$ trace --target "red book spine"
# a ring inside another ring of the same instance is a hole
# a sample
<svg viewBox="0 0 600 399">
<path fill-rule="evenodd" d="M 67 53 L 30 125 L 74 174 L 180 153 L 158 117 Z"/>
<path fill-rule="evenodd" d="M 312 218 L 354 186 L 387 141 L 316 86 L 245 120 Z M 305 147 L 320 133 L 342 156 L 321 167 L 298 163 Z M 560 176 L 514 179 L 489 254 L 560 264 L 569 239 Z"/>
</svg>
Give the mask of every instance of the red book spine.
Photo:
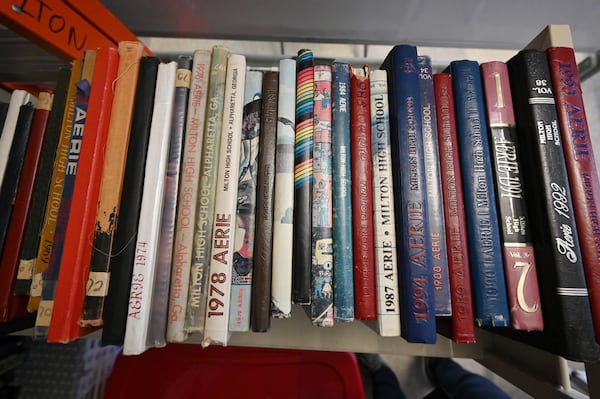
<svg viewBox="0 0 600 399">
<path fill-rule="evenodd" d="M 69 342 L 93 330 L 87 328 L 81 328 L 78 323 L 81 316 L 88 280 L 89 265 L 91 257 L 91 247 L 102 173 L 104 162 L 104 152 L 110 119 L 115 80 L 117 76 L 118 54 L 115 48 L 103 48 L 98 50 L 92 81 L 93 85 L 90 96 L 85 124 L 85 135 L 82 141 L 70 212 L 65 237 L 59 278 L 57 282 L 52 319 L 48 333 L 48 342 Z M 91 288 L 104 294 L 108 287 L 108 281 L 92 281 Z"/>
<path fill-rule="evenodd" d="M 14 290 L 28 215 L 35 184 L 35 178 L 37 171 L 48 119 L 53 99 L 53 93 L 41 92 L 37 103 L 32 123 L 31 130 L 18 187 L 15 195 L 13 211 L 0 264 L 0 292 L 9 297 L 8 305 L 4 314 L 2 314 L 1 321 L 6 321 L 27 315 L 26 308 L 28 296 L 14 296 Z"/>
<path fill-rule="evenodd" d="M 511 318 L 511 327 L 527 331 L 543 331 L 543 321 L 532 235 L 530 227 L 531 223 L 526 204 L 527 192 L 524 187 L 521 154 L 518 150 L 518 132 L 516 126 L 507 67 L 504 62 L 494 61 L 480 64 L 486 102 L 490 139 L 490 143 L 496 188 L 498 216 L 501 221 L 500 225 L 504 259 L 504 267 Z"/>
<path fill-rule="evenodd" d="M 579 240 L 595 331 L 596 341 L 600 343 L 600 274 L 597 269 L 600 262 L 600 187 L 586 114 L 583 99 L 577 64 L 573 49 L 568 47 L 549 47 L 547 52 L 562 139 Z"/>
<path fill-rule="evenodd" d="M 354 254 L 355 317 L 360 320 L 375 320 L 377 315 L 375 265 L 373 206 L 372 179 L 372 152 L 370 128 L 370 101 L 369 74 L 368 65 L 361 68 L 351 68 L 350 73 L 351 105 L 351 121 L 350 125 L 352 162 L 351 163 L 352 187 L 352 208 L 354 224 L 353 230 Z"/>
<path fill-rule="evenodd" d="M 434 75 L 434 91 L 437 117 L 439 152 L 440 166 L 447 245 L 452 313 L 452 326 L 453 338 L 456 342 L 465 343 L 475 343 L 475 329 L 471 291 L 469 256 L 466 238 L 467 234 L 459 155 L 458 142 L 451 75 L 444 73 Z"/>
</svg>

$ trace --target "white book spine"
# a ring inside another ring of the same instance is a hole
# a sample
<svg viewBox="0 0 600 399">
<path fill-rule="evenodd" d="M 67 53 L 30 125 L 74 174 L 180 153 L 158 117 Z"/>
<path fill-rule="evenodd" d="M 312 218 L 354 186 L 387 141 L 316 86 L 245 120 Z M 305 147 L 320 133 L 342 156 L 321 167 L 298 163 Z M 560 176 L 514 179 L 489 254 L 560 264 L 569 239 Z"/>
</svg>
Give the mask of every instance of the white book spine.
<svg viewBox="0 0 600 399">
<path fill-rule="evenodd" d="M 398 275 L 396 248 L 396 237 L 394 207 L 394 196 L 392 178 L 389 119 L 387 74 L 384 70 L 372 70 L 370 74 L 370 88 L 372 141 L 373 180 L 375 243 L 376 263 L 377 307 L 378 305 L 377 330 L 381 336 L 400 336 L 400 321 Z"/>
<path fill-rule="evenodd" d="M 249 331 L 250 325 L 251 291 L 252 287 L 255 221 L 256 187 L 258 167 L 259 138 L 261 119 L 261 105 L 263 72 L 250 70 L 246 72 L 244 95 L 243 127 L 242 131 L 237 204 L 236 231 L 234 249 L 234 261 L 232 271 L 232 281 L 229 330 L 237 332 Z"/>
<path fill-rule="evenodd" d="M 273 251 L 272 266 L 272 289 L 271 294 L 272 310 L 274 317 L 291 317 L 292 301 L 292 255 L 294 199 L 294 160 L 295 136 L 296 61 L 291 59 L 280 60 L 277 136 L 276 163 L 274 198 Z"/>
<path fill-rule="evenodd" d="M 207 50 L 196 50 L 193 55 L 192 76 L 188 106 L 185 141 L 182 163 L 179 196 L 173 253 L 166 338 L 168 342 L 184 342 L 188 335 L 184 327 L 188 295 L 196 210 L 204 123 L 206 111 L 209 72 L 211 52 Z"/>
<path fill-rule="evenodd" d="M 147 339 L 150 316 L 155 267 L 157 261 L 158 243 L 164 194 L 165 180 L 169 147 L 177 66 L 176 62 L 159 64 L 156 85 L 156 92 L 148 148 L 137 238 L 130 293 L 129 306 L 123 350 L 124 355 L 133 355 L 145 352 Z"/>
<path fill-rule="evenodd" d="M 220 150 L 215 202 L 215 207 L 211 245 L 210 265 L 207 290 L 207 302 L 204 335 L 202 342 L 203 346 L 214 344 L 227 345 L 231 287 L 231 280 L 236 217 L 238 179 L 240 152 L 243 104 L 246 66 L 245 56 L 233 54 L 228 59 L 226 80 L 222 135 Z"/>
<path fill-rule="evenodd" d="M 0 137 L 0 185 L 1 187 L 6 170 L 9 154 L 11 148 L 15 133 L 16 126 L 19 114 L 20 107 L 30 101 L 35 102 L 36 98 L 26 91 L 18 89 L 12 92 L 6 117 L 4 124 L 2 128 L 2 133 Z"/>
</svg>

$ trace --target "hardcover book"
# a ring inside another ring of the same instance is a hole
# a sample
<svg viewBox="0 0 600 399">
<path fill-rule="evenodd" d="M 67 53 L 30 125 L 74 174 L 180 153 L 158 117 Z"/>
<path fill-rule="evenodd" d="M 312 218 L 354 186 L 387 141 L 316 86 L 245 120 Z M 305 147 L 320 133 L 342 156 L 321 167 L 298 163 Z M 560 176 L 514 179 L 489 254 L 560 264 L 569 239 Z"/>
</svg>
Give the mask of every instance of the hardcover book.
<svg viewBox="0 0 600 399">
<path fill-rule="evenodd" d="M 506 64 L 502 62 L 487 62 L 480 65 L 486 101 L 486 109 L 490 131 L 490 143 L 496 187 L 496 196 L 498 207 L 498 215 L 501 227 L 505 274 L 509 306 L 511 314 L 511 327 L 527 331 L 543 330 L 543 322 L 537 276 L 537 269 L 531 235 L 531 223 L 529 219 L 526 202 L 527 193 L 524 189 L 522 180 L 522 161 L 517 149 L 517 133 Z"/>
<path fill-rule="evenodd" d="M 263 71 L 246 71 L 242 128 L 241 151 L 238 182 L 236 237 L 232 274 L 231 303 L 229 327 L 230 331 L 248 331 L 250 327 L 252 289 L 254 270 L 255 230 L 255 219 L 258 169 L 258 159 L 261 129 L 261 117 L 263 82 Z"/>
<path fill-rule="evenodd" d="M 292 300 L 292 260 L 293 252 L 292 247 L 289 243 L 293 241 L 294 187 L 295 106 L 296 62 L 291 59 L 282 59 L 279 64 L 279 82 L 277 132 L 275 175 L 273 245 L 273 252 L 271 301 L 272 315 L 279 318 L 286 318 L 291 317 Z"/>
<path fill-rule="evenodd" d="M 354 285 L 352 227 L 352 197 L 350 129 L 350 114 L 351 110 L 350 91 L 350 66 L 347 62 L 339 61 L 334 61 L 332 68 L 332 141 L 333 205 L 333 228 L 334 274 L 333 278 L 334 286 L 334 320 L 345 321 L 354 321 Z"/>
<path fill-rule="evenodd" d="M 194 238 L 194 227 L 197 208 L 198 188 L 202 150 L 202 142 L 204 127 L 207 101 L 209 69 L 211 54 L 209 50 L 195 50 L 193 56 L 193 60 L 190 92 L 188 104 L 186 128 L 179 193 L 179 200 L 175 230 L 175 239 L 172 263 L 166 338 L 168 342 L 182 342 L 188 337 L 184 327 L 189 285 L 190 268 Z"/>
<path fill-rule="evenodd" d="M 36 260 L 47 201 L 49 193 L 54 161 L 56 157 L 67 93 L 71 70 L 71 66 L 59 67 L 52 107 L 47 124 L 47 131 L 40 156 L 38 171 L 36 175 L 36 182 L 31 203 L 36 205 L 31 207 L 27 224 L 15 290 L 16 295 L 29 295 L 36 266 Z M 41 281 L 37 278 L 36 282 Z M 27 309 L 31 311 L 36 309 Z"/>
<path fill-rule="evenodd" d="M 158 259 L 159 245 L 166 181 L 165 177 L 168 169 L 170 136 L 173 119 L 177 71 L 178 67 L 177 62 L 172 61 L 168 63 L 161 63 L 158 67 L 154 103 L 145 168 L 142 198 L 135 250 L 135 261 L 133 266 L 123 349 L 123 353 L 127 355 L 143 353 L 149 345 L 148 338 L 153 294 L 154 278 Z"/>
<path fill-rule="evenodd" d="M 90 290 L 86 298 L 80 325 L 102 325 L 102 342 L 106 345 L 122 345 L 125 333 L 133 267 L 135 260 L 135 247 L 133 243 L 137 242 L 137 234 L 144 183 L 145 168 L 153 113 L 156 82 L 159 61 L 158 57 L 142 57 L 140 62 L 131 129 L 131 141 L 128 147 L 128 153 L 123 181 L 123 192 L 119 210 L 120 222 L 115 231 L 114 250 L 111 259 L 111 268 L 107 291 L 101 292 Z M 109 117 L 103 121 L 102 127 L 107 130 Z M 111 97 L 115 93 L 111 90 L 106 97 Z M 106 105 L 110 110 L 112 100 Z"/>
<path fill-rule="evenodd" d="M 123 248 L 114 248 L 115 233 L 119 219 L 119 214 L 130 134 L 140 62 L 144 48 L 143 43 L 132 41 L 119 42 L 118 48 L 119 58 L 117 78 L 114 84 L 114 92 L 111 115 L 108 130 L 104 161 L 96 214 L 95 229 L 92 240 L 92 253 L 89 266 L 90 271 L 96 280 L 109 281 L 109 275 L 112 259 L 111 255 Z M 89 319 L 101 319 L 103 310 L 99 308 L 94 315 L 90 315 Z"/>
<path fill-rule="evenodd" d="M 373 208 L 372 157 L 370 103 L 369 70 L 368 65 L 361 68 L 351 67 L 350 72 L 351 102 L 351 118 L 350 123 L 351 157 L 353 229 L 354 287 L 355 311 L 355 318 L 361 320 L 376 320 L 377 314 L 376 273 L 374 245 Z"/>
<path fill-rule="evenodd" d="M 450 66 L 452 77 L 460 155 L 460 159 L 463 181 L 464 205 L 467 223 L 471 273 L 474 303 L 475 319 L 478 326 L 504 327 L 510 325 L 510 318 L 507 298 L 498 218 L 488 131 L 480 69 L 477 61 L 461 60 L 452 62 Z"/>
<path fill-rule="evenodd" d="M 18 257 L 22 244 L 22 236 L 28 207 L 24 207 L 26 198 L 23 197 L 33 184 L 31 176 L 23 176 L 24 162 L 28 152 L 35 150 L 29 144 L 36 105 L 29 102 L 20 107 L 19 115 L 15 128 L 15 135 L 6 165 L 9 172 L 6 175 L 0 191 L 0 206 L 3 210 L 0 217 L 0 322 L 5 322 L 26 315 L 26 297 L 14 296 L 14 287 L 18 270 Z M 18 198 L 20 203 L 15 202 Z"/>
<path fill-rule="evenodd" d="M 86 283 L 84 279 L 86 272 L 79 274 L 76 270 L 78 265 L 83 264 L 82 259 L 78 259 L 78 244 L 87 244 L 86 240 L 81 240 L 81 231 L 73 232 L 72 229 L 80 229 L 82 225 L 80 204 L 85 203 L 85 195 L 75 189 L 88 189 L 87 175 L 82 179 L 86 182 L 76 188 L 76 180 L 80 163 L 82 147 L 86 146 L 86 142 L 95 139 L 94 135 L 84 135 L 86 125 L 89 100 L 97 54 L 96 50 L 87 50 L 84 55 L 81 78 L 76 84 L 77 88 L 74 101 L 74 110 L 64 183 L 61 200 L 58 212 L 56 228 L 48 268 L 44 275 L 42 299 L 52 308 L 50 324 L 48 330 L 47 342 L 69 342 L 72 338 L 70 328 L 78 328 L 77 322 L 81 314 L 81 301 L 78 306 L 71 306 L 71 295 L 82 293 Z M 88 170 L 84 167 L 84 174 Z M 51 275 L 47 270 L 53 271 Z"/>
<path fill-rule="evenodd" d="M 166 333 L 169 292 L 174 243 L 178 202 L 182 165 L 182 156 L 185 138 L 188 102 L 191 80 L 192 56 L 180 56 L 176 58 L 177 66 L 177 75 L 175 87 L 175 96 L 173 106 L 168 161 L 165 186 L 164 199 L 162 210 L 156 267 L 154 278 L 155 278 L 152 294 L 150 320 L 147 345 L 151 347 L 162 347 L 166 345 Z"/>
<path fill-rule="evenodd" d="M 540 50 L 523 50 L 507 62 L 519 137 L 519 150 L 523 154 L 525 179 L 536 261 L 545 268 L 538 273 L 540 294 L 544 309 L 544 332 L 540 334 L 520 335 L 533 345 L 544 348 L 572 360 L 581 361 L 597 360 L 600 355 L 600 348 L 596 343 L 576 224 L 563 147 L 546 52 Z"/>
<path fill-rule="evenodd" d="M 35 111 L 35 103 L 28 102 L 20 107 L 19 115 L 15 129 L 15 137 L 12 143 L 6 164 L 7 169 L 10 171 L 6 176 L 0 188 L 0 208 L 2 211 L 0 214 L 0 254 L 3 254 L 3 250 L 5 246 L 7 234 L 11 223 L 15 201 L 15 197 L 18 190 L 25 159 Z"/>
<path fill-rule="evenodd" d="M 421 93 L 422 121 L 425 176 L 427 191 L 428 215 L 431 255 L 431 267 L 433 280 L 436 316 L 451 316 L 450 289 L 449 285 L 448 268 L 444 215 L 442 203 L 440 172 L 438 153 L 437 124 L 436 118 L 433 86 L 431 57 L 427 56 L 418 56 L 419 74 L 419 82 Z"/>
<path fill-rule="evenodd" d="M 254 332 L 264 332 L 270 329 L 271 321 L 271 289 L 273 218 L 273 214 L 275 167 L 275 154 L 277 142 L 277 128 L 278 82 L 279 74 L 275 71 L 268 71 L 264 74 L 262 90 L 263 94 L 260 124 L 260 148 L 258 156 L 258 165 L 256 188 L 256 201 L 260 206 L 256 207 L 254 247 L 254 265 L 251 301 L 251 318 L 250 325 Z"/>
<path fill-rule="evenodd" d="M 0 135 L 0 186 L 2 186 L 7 166 L 7 164 L 13 140 L 15 136 L 15 129 L 20 111 L 20 107 L 35 99 L 31 94 L 24 90 L 17 89 L 11 93 L 9 105 L 4 123 L 2 127 L 2 131 Z"/>
<path fill-rule="evenodd" d="M 431 250 L 428 217 L 427 191 L 425 184 L 425 176 L 422 119 L 422 113 L 416 47 L 407 45 L 397 45 L 389 53 L 382 66 L 388 73 L 389 97 L 390 129 L 394 187 L 400 188 L 395 194 L 397 249 L 398 247 L 401 291 L 401 334 L 409 342 L 434 343 L 436 339 L 434 292 L 431 269 Z"/>
<path fill-rule="evenodd" d="M 64 244 L 71 206 L 80 151 L 87 114 L 87 105 L 91 84 L 95 52 L 86 53 L 83 59 L 75 61 L 81 63 L 81 69 L 74 82 L 74 92 L 73 102 L 69 104 L 63 123 L 62 129 L 68 131 L 70 135 L 66 145 L 67 146 L 61 195 L 58 204 L 53 239 L 49 253 L 47 267 L 43 274 L 43 280 L 40 307 L 36 321 L 36 335 L 47 337 L 54 312 L 54 304 L 64 249 Z"/>
<path fill-rule="evenodd" d="M 311 234 L 312 206 L 313 176 L 314 101 L 314 56 L 310 49 L 299 50 L 296 62 L 296 99 L 295 122 L 296 127 L 295 138 L 294 201 L 293 248 L 293 300 L 295 304 L 310 305 L 312 243 Z"/>
<path fill-rule="evenodd" d="M 312 294 L 310 309 L 311 320 L 314 325 L 325 327 L 332 327 L 334 322 L 333 305 L 333 270 L 334 266 L 333 249 L 333 211 L 332 188 L 332 133 L 331 129 L 332 111 L 332 74 L 331 65 L 318 64 L 314 66 L 314 109 L 313 181 L 312 216 L 312 255 L 311 290 Z"/>
<path fill-rule="evenodd" d="M 46 184 L 37 179 L 42 175 L 40 168 L 45 142 L 50 146 L 54 145 L 54 152 L 56 148 L 55 138 L 46 138 L 51 134 L 47 129 L 54 96 L 52 92 L 40 92 L 32 123 L 28 147 L 25 157 L 18 190 L 14 202 L 13 214 L 7 236 L 8 245 L 4 248 L 13 248 L 9 251 L 11 257 L 15 258 L 9 264 L 17 263 L 17 278 L 14 289 L 15 295 L 28 295 L 33 271 L 33 262 L 25 262 L 20 258 L 27 239 L 27 226 L 30 222 L 30 216 L 33 210 L 38 205 L 34 202 L 37 184 Z M 17 245 L 10 244 L 17 236 L 21 242 Z M 55 132 L 54 136 L 59 137 Z M 18 246 L 18 250 L 13 249 Z"/>
<path fill-rule="evenodd" d="M 547 51 L 554 95 L 556 99 L 556 105 L 566 163 L 582 257 L 595 329 L 596 341 L 600 343 L 600 276 L 597 272 L 597 266 L 600 262 L 600 219 L 598 215 L 600 208 L 600 186 L 594 153 L 583 100 L 578 68 L 573 49 L 569 47 L 549 47 Z"/>
<path fill-rule="evenodd" d="M 206 118 L 204 129 L 200 175 L 196 217 L 194 232 L 194 238 L 185 324 L 184 328 L 189 332 L 203 332 L 207 299 L 208 272 L 210 259 L 210 245 L 213 234 L 213 226 L 216 183 L 223 116 L 226 71 L 229 52 L 227 48 L 222 46 L 215 46 L 212 50 L 209 78 Z"/>
<path fill-rule="evenodd" d="M 438 141 L 442 192 L 446 233 L 452 314 L 451 318 L 443 317 L 438 319 L 438 331 L 447 329 L 446 334 L 456 342 L 463 343 L 475 343 L 475 327 L 472 298 L 468 247 L 466 239 L 467 231 L 462 180 L 459 158 L 459 146 L 455 116 L 455 109 L 451 74 L 445 73 L 433 74 Z"/>
<path fill-rule="evenodd" d="M 96 59 L 92 78 L 93 86 L 90 92 L 86 112 L 85 127 L 86 135 L 81 144 L 73 192 L 72 203 L 77 205 L 71 207 L 64 243 L 64 250 L 60 276 L 65 276 L 57 282 L 57 291 L 54 304 L 63 308 L 64 318 L 60 317 L 61 341 L 65 343 L 90 331 L 80 329 L 79 322 L 83 312 L 86 295 L 101 295 L 106 291 L 108 282 L 88 277 L 89 261 L 92 249 L 89 238 L 93 236 L 97 202 L 103 167 L 104 153 L 112 104 L 113 93 L 112 89 L 114 80 L 117 76 L 118 54 L 116 48 L 102 48 L 97 50 Z M 85 276 L 88 278 L 66 278 L 70 276 Z"/>
<path fill-rule="evenodd" d="M 62 193 L 64 185 L 66 167 L 68 158 L 72 124 L 73 120 L 76 83 L 80 80 L 82 64 L 80 60 L 74 60 L 71 66 L 70 75 L 65 103 L 63 107 L 63 113 L 57 121 L 57 127 L 60 131 L 55 157 L 53 161 L 52 174 L 39 241 L 39 245 L 36 251 L 36 257 L 29 300 L 27 307 L 30 312 L 38 311 L 36 320 L 41 318 L 40 323 L 44 325 L 40 334 L 45 336 L 50 322 L 51 309 L 47 307 L 39 310 L 42 293 L 42 285 L 43 275 L 48 267 L 52 249 L 56 227 L 58 210 L 60 206 Z M 49 275 L 53 274 L 52 270 Z"/>
<path fill-rule="evenodd" d="M 394 201 L 394 193 L 390 141 L 388 91 L 387 76 L 384 70 L 372 70 L 370 74 L 370 99 L 373 175 L 373 200 L 375 239 L 377 300 L 377 326 L 376 331 L 382 336 L 400 336 L 400 318 L 399 289 Z"/>
<path fill-rule="evenodd" d="M 244 56 L 236 54 L 231 54 L 228 61 L 225 89 L 225 102 L 223 110 L 224 118 L 221 134 L 222 138 L 220 149 L 216 188 L 213 227 L 213 237 L 211 241 L 209 279 L 208 278 L 206 315 L 202 345 L 218 344 L 226 346 L 228 342 L 229 305 L 231 292 L 231 275 L 233 259 L 233 245 L 235 241 L 235 231 L 234 227 L 237 204 L 238 178 L 243 106 L 245 79 L 246 61 Z"/>
</svg>

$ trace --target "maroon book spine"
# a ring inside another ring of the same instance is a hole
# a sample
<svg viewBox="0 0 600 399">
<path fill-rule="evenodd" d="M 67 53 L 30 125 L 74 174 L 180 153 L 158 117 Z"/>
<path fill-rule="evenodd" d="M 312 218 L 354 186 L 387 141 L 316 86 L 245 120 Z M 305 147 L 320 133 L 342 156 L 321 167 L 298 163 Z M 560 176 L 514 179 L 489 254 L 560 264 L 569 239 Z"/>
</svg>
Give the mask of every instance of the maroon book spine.
<svg viewBox="0 0 600 399">
<path fill-rule="evenodd" d="M 472 301 L 469 256 L 466 238 L 467 233 L 459 155 L 458 141 L 454 105 L 451 75 L 446 73 L 434 74 L 434 90 L 437 119 L 439 153 L 447 247 L 452 313 L 452 337 L 454 341 L 461 343 L 475 343 L 475 327 Z"/>
<path fill-rule="evenodd" d="M 354 257 L 355 313 L 355 318 L 359 320 L 375 320 L 377 315 L 375 265 L 373 207 L 372 178 L 372 157 L 370 127 L 370 103 L 369 72 L 368 66 L 361 68 L 352 67 L 350 71 L 351 99 L 351 120 L 350 124 L 352 160 L 351 164 L 352 186 L 352 208 L 354 224 L 353 229 Z"/>
<path fill-rule="evenodd" d="M 522 163 L 518 149 L 518 133 L 516 127 L 507 67 L 504 62 L 493 61 L 481 64 L 483 86 L 486 99 L 486 109 L 490 130 L 490 143 L 496 188 L 498 213 L 500 221 L 504 266 L 511 319 L 511 327 L 527 331 L 541 331 L 544 327 L 537 275 L 537 269 L 532 241 L 531 224 L 527 209 L 526 200 L 527 193 L 524 188 L 522 172 Z"/>
<path fill-rule="evenodd" d="M 577 64 L 573 49 L 568 47 L 549 47 L 547 52 L 558 117 L 572 198 L 578 235 L 595 331 L 596 341 L 600 343 L 600 273 L 597 268 L 600 263 L 600 186 L 592 146 L 583 99 Z"/>
</svg>

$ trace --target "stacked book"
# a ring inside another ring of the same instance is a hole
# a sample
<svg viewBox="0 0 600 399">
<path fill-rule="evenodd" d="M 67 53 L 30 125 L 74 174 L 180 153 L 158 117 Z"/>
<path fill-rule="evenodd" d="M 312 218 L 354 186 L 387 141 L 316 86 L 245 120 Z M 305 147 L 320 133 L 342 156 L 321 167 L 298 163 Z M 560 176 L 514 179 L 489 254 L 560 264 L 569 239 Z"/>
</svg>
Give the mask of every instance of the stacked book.
<svg viewBox="0 0 600 399">
<path fill-rule="evenodd" d="M 104 344 L 123 345 L 125 355 L 199 336 L 203 345 L 227 345 L 231 332 L 269 332 L 272 318 L 291 318 L 292 309 L 304 308 L 316 329 L 358 320 L 382 336 L 400 336 L 409 342 L 433 344 L 439 332 L 462 344 L 475 342 L 475 327 L 487 328 L 576 360 L 597 360 L 600 356 L 600 282 L 595 271 L 600 247 L 599 186 L 573 50 L 565 47 L 522 51 L 506 62 L 453 61 L 442 71 L 434 72 L 431 59 L 412 45 L 393 46 L 382 65 L 353 65 L 342 60 L 322 60 L 306 49 L 267 72 L 247 65 L 245 57 L 221 45 L 166 60 L 147 55 L 139 42 L 121 42 L 118 47 L 93 49 L 59 72 L 55 88 L 32 95 L 17 89 L 1 108 L 0 165 L 0 321 L 7 322 L 37 312 L 34 334 L 51 342 L 69 342 L 101 327 Z"/>
</svg>

